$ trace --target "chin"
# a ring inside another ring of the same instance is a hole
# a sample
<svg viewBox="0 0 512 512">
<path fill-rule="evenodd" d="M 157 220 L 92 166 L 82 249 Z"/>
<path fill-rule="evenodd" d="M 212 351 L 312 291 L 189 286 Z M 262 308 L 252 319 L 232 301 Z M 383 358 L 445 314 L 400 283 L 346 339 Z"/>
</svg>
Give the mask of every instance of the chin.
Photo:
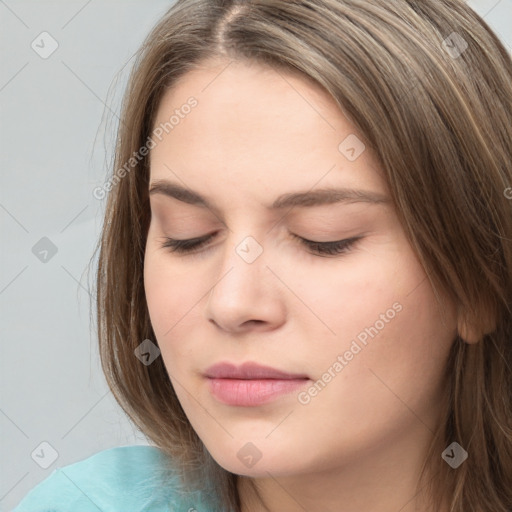
<svg viewBox="0 0 512 512">
<path fill-rule="evenodd" d="M 238 475 L 256 478 L 269 478 L 269 473 L 273 476 L 284 476 L 295 474 L 301 470 L 300 463 L 305 461 L 298 460 L 292 457 L 290 453 L 282 453 L 277 450 L 272 450 L 270 446 L 262 450 L 258 449 L 255 444 L 249 442 L 242 444 L 241 448 L 237 448 L 232 455 L 227 455 L 231 448 L 225 448 L 221 453 L 217 453 L 217 450 L 210 452 L 215 461 L 225 470 Z M 265 452 L 272 451 L 272 456 L 265 456 Z"/>
</svg>

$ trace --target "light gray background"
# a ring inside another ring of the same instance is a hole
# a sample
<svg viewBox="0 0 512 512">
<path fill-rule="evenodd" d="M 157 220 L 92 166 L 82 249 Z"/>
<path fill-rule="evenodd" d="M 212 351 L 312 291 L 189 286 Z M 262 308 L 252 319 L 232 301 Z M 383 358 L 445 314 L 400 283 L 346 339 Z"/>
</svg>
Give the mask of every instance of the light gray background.
<svg viewBox="0 0 512 512">
<path fill-rule="evenodd" d="M 94 260 L 89 278 L 86 271 L 100 232 L 104 203 L 93 198 L 92 189 L 104 183 L 111 154 L 120 102 L 134 53 L 153 25 L 172 4 L 172 0 L 80 0 L 28 1 L 0 0 L 0 139 L 1 157 L 0 219 L 1 233 L 0 272 L 1 343 L 0 368 L 0 511 L 11 510 L 32 487 L 50 475 L 54 469 L 83 459 L 101 450 L 115 446 L 147 443 L 143 435 L 128 422 L 107 388 L 99 363 L 94 322 L 89 319 L 90 291 L 96 265 Z M 469 2 L 493 28 L 512 54 L 512 0 L 474 0 Z M 30 47 L 34 40 L 42 47 L 39 36 L 44 30 L 50 34 L 60 45 L 50 57 L 43 59 Z M 44 237 L 49 238 L 58 250 L 43 263 L 31 250 Z M 51 461 L 52 451 L 41 442 L 49 442 L 58 456 L 46 470 L 37 464 Z"/>
</svg>

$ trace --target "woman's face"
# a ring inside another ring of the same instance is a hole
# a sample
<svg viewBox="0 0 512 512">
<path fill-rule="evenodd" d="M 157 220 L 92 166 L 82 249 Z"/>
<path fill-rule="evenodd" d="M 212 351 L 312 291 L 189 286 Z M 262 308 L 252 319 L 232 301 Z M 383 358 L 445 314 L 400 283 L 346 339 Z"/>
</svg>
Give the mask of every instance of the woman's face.
<svg viewBox="0 0 512 512">
<path fill-rule="evenodd" d="M 151 153 L 150 189 L 151 219 L 145 257 L 145 290 L 152 324 L 172 385 L 193 428 L 217 462 L 232 473 L 255 476 L 304 474 L 332 470 L 387 453 L 390 458 L 420 451 L 430 442 L 440 410 L 448 352 L 457 332 L 454 308 L 450 303 L 438 304 L 425 273 L 407 241 L 392 204 L 378 162 L 329 95 L 302 78 L 257 66 L 233 62 L 191 72 L 166 94 L 158 109 Z M 168 239 L 209 238 L 203 245 L 188 252 L 177 252 L 164 245 Z M 248 368 L 235 370 L 246 362 L 273 368 L 279 373 Z M 301 238 L 317 242 L 308 246 Z"/>
</svg>

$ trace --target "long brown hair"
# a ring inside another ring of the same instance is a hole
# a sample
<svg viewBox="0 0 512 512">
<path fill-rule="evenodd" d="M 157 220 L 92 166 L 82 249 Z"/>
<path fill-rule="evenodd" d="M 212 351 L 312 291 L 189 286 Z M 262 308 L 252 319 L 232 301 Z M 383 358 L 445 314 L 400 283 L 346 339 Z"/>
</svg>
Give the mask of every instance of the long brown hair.
<svg viewBox="0 0 512 512">
<path fill-rule="evenodd" d="M 117 401 L 140 430 L 178 466 L 187 488 L 200 489 L 200 481 L 211 484 L 219 511 L 240 511 L 237 476 L 223 469 L 214 461 L 191 426 L 175 394 L 161 357 L 146 367 L 134 355 L 134 350 L 145 338 L 157 342 L 150 323 L 143 284 L 143 263 L 150 213 L 148 197 L 149 157 L 146 150 L 161 97 L 184 75 L 208 59 L 245 60 L 272 67 L 279 72 L 296 73 L 324 88 L 365 138 L 364 142 L 378 156 L 405 232 L 436 293 L 446 290 L 478 337 L 475 343 L 466 343 L 458 333 L 446 369 L 446 409 L 425 462 L 421 487 L 437 505 L 447 498 L 451 512 L 508 512 L 512 511 L 512 122 L 512 58 L 487 24 L 461 0 L 178 0 L 156 25 L 139 50 L 124 99 L 112 175 L 99 192 L 108 194 L 97 272 L 97 311 L 99 344 L 103 371 Z M 469 460 L 455 470 L 443 461 L 436 447 L 456 441 L 469 453 Z"/>
</svg>

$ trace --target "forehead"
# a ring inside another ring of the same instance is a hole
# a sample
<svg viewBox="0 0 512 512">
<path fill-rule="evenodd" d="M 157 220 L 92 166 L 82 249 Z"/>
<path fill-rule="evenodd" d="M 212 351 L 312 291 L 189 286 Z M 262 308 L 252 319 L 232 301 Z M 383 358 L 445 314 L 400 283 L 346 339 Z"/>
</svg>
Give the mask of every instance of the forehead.
<svg viewBox="0 0 512 512">
<path fill-rule="evenodd" d="M 364 143 L 361 136 L 330 95 L 319 86 L 297 74 L 292 74 L 259 65 L 230 61 L 206 65 L 183 76 L 162 98 L 156 116 L 153 129 L 161 128 L 161 139 L 151 151 L 151 180 L 181 177 L 194 188 L 206 190 L 230 183 L 245 184 L 254 191 L 263 184 L 266 193 L 274 189 L 288 192 L 292 183 L 295 188 L 310 188 L 321 181 L 322 186 L 354 186 L 381 191 L 385 189 L 378 163 Z M 186 107 L 192 97 L 195 103 L 193 108 Z"/>
</svg>

